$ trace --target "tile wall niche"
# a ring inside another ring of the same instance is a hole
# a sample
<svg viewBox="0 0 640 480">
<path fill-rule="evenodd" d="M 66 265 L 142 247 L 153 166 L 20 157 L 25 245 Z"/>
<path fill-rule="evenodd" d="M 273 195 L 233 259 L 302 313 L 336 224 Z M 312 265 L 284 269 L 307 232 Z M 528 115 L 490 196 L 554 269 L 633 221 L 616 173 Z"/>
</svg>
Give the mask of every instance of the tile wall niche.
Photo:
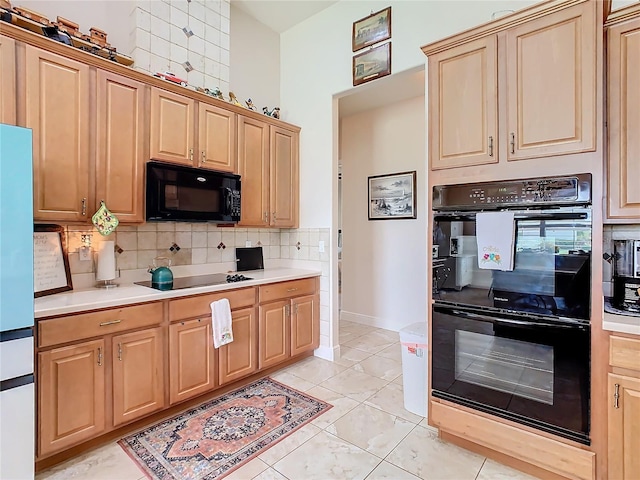
<svg viewBox="0 0 640 480">
<path fill-rule="evenodd" d="M 131 55 L 134 60 L 134 68 L 151 74 L 168 71 L 187 81 L 190 86 L 212 89 L 218 87 L 226 96 L 229 88 L 230 42 L 230 0 L 135 0 L 130 14 L 131 36 Z"/>
<path fill-rule="evenodd" d="M 603 234 L 603 253 L 613 255 L 614 251 L 614 246 L 613 241 L 630 239 L 635 240 L 640 240 L 640 224 L 630 224 L 626 225 L 604 225 Z M 612 284 L 613 268 L 613 261 L 610 263 L 603 259 L 603 290 L 605 296 L 612 296 L 613 290 Z"/>
<path fill-rule="evenodd" d="M 251 241 L 252 246 L 262 246 L 265 262 L 279 264 L 320 269 L 320 344 L 326 353 L 331 347 L 330 288 L 330 232 L 329 228 L 289 229 L 219 228 L 215 224 L 170 222 L 158 222 L 134 226 L 120 225 L 109 237 L 104 237 L 91 227 L 72 225 L 65 226 L 65 235 L 70 267 L 75 289 L 93 286 L 95 268 L 94 261 L 80 261 L 79 249 L 83 246 L 82 235 L 90 235 L 92 252 L 98 252 L 101 242 L 112 239 L 115 243 L 116 266 L 122 278 L 148 279 L 147 269 L 157 255 L 170 258 L 173 266 L 190 265 L 206 266 L 207 271 L 224 271 L 234 259 L 235 247 L 244 247 L 247 241 Z M 319 252 L 319 241 L 324 241 L 325 252 Z"/>
</svg>

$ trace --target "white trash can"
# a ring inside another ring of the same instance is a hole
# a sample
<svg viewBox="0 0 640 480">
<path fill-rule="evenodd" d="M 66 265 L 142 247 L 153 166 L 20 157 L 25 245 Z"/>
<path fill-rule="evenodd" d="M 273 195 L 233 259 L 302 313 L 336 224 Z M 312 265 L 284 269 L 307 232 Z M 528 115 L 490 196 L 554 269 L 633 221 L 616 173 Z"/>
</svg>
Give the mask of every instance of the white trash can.
<svg viewBox="0 0 640 480">
<path fill-rule="evenodd" d="M 402 351 L 402 361 L 404 404 L 405 409 L 415 414 L 426 417 L 427 413 L 427 367 L 428 361 L 427 338 L 427 323 L 425 321 L 412 324 L 402 328 L 399 333 Z"/>
</svg>

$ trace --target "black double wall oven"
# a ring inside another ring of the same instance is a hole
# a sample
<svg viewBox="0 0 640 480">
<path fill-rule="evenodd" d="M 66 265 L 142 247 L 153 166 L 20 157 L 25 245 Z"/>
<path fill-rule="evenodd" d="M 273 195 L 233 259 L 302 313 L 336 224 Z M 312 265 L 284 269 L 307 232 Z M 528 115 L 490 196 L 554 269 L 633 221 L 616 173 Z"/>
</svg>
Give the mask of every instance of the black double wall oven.
<svg viewBox="0 0 640 480">
<path fill-rule="evenodd" d="M 431 373 L 433 396 L 492 414 L 585 444 L 589 444 L 590 394 L 591 205 L 591 174 L 578 174 L 573 176 L 459 185 L 435 186 L 433 192 L 434 228 L 433 241 L 439 256 L 433 259 L 432 354 Z M 513 267 L 503 270 L 479 269 L 478 264 L 478 243 L 476 233 L 476 214 L 485 211 L 513 212 L 513 231 L 505 231 L 503 235 L 513 235 Z"/>
</svg>

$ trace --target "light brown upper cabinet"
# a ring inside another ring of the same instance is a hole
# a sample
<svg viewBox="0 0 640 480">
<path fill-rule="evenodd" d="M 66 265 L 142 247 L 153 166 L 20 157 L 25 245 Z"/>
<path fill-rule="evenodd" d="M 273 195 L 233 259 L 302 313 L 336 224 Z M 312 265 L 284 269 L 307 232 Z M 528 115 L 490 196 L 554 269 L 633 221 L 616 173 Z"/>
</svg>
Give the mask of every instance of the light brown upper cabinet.
<svg viewBox="0 0 640 480">
<path fill-rule="evenodd" d="M 141 83 L 115 74 L 99 70 L 97 76 L 97 110 L 96 189 L 95 202 L 98 207 L 100 201 L 104 200 L 109 209 L 121 222 L 144 222 L 144 166 L 148 158 L 148 126 L 147 115 L 148 87 Z"/>
<path fill-rule="evenodd" d="M 188 97 L 156 88 L 152 88 L 151 99 L 151 159 L 222 171 L 234 172 L 236 165 L 236 113 L 218 107 L 200 102 Z"/>
<path fill-rule="evenodd" d="M 608 155 L 607 160 L 608 172 L 608 207 L 607 216 L 611 219 L 640 219 L 640 51 L 640 5 L 635 4 L 612 14 L 607 23 L 608 61 L 607 67 L 608 121 Z"/>
<path fill-rule="evenodd" d="M 241 176 L 243 192 L 251 192 L 242 196 L 240 226 L 275 227 L 296 227 L 298 223 L 298 176 L 298 154 L 299 150 L 298 141 L 299 133 L 247 117 L 239 116 L 238 121 L 238 171 Z"/>
<path fill-rule="evenodd" d="M 0 123 L 12 125 L 16 125 L 16 106 L 15 83 L 16 74 L 15 65 L 15 42 L 13 39 L 0 35 Z"/>
<path fill-rule="evenodd" d="M 90 139 L 91 127 L 89 101 L 89 67 L 82 63 L 30 46 L 26 46 L 24 104 L 26 108 L 26 127 L 33 129 L 34 201 L 34 220 L 56 221 L 86 221 L 93 213 L 94 205 L 90 198 L 89 166 L 90 162 Z"/>
<path fill-rule="evenodd" d="M 594 2 L 587 2 L 549 13 L 541 10 L 521 21 L 500 19 L 495 22 L 424 47 L 423 51 L 428 56 L 429 75 L 430 166 L 432 170 L 487 164 L 594 151 L 596 147 L 596 54 L 597 34 Z"/>
</svg>

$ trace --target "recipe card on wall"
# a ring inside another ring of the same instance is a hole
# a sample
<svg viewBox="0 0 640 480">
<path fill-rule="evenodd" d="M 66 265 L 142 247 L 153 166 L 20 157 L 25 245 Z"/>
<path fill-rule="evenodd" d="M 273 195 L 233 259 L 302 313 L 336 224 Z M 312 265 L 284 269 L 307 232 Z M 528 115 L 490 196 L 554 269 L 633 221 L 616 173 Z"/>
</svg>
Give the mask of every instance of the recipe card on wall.
<svg viewBox="0 0 640 480">
<path fill-rule="evenodd" d="M 35 225 L 33 237 L 34 243 L 34 296 L 38 297 L 70 290 L 72 289 L 70 272 L 67 254 L 64 239 L 64 232 L 62 227 L 55 225 Z"/>
</svg>

